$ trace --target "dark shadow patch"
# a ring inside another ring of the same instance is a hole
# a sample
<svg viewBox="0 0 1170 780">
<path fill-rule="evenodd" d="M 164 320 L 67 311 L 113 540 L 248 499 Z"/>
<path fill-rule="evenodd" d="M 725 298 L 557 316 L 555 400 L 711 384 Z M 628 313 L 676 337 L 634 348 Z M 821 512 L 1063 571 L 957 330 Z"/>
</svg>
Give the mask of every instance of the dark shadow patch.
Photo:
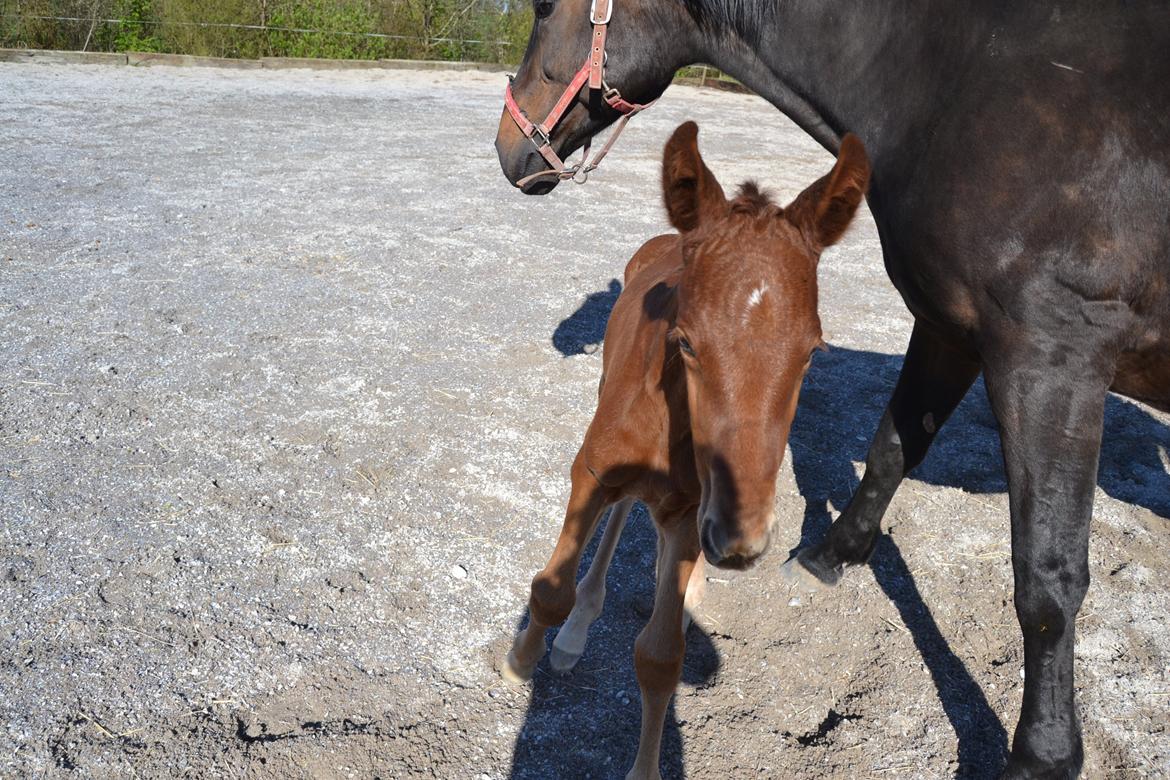
<svg viewBox="0 0 1170 780">
<path fill-rule="evenodd" d="M 824 744 L 830 732 L 837 728 L 842 722 L 862 719 L 860 715 L 852 714 L 842 714 L 831 708 L 816 730 L 796 737 L 796 741 L 803 746 L 812 746 Z"/>
<path fill-rule="evenodd" d="M 575 312 L 559 324 L 552 335 L 552 344 L 565 357 L 593 352 L 602 344 L 609 315 L 622 289 L 621 283 L 616 279 L 611 279 L 607 289 L 591 293 Z"/>
</svg>

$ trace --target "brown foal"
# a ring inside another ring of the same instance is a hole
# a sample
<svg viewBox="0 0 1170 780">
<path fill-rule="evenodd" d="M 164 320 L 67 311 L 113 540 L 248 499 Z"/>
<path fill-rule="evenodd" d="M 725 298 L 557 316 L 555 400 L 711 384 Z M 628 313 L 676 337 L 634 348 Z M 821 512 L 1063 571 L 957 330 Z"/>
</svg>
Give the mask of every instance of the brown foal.
<svg viewBox="0 0 1170 780">
<path fill-rule="evenodd" d="M 822 249 L 839 240 L 868 188 L 869 162 L 858 138 L 846 135 L 835 167 L 782 210 L 748 182 L 730 202 L 697 151 L 697 125 L 688 121 L 676 130 L 664 149 L 662 183 L 669 220 L 680 234 L 655 237 L 640 248 L 625 269 L 625 288 L 614 306 L 606 332 L 598 407 L 571 470 L 572 486 L 563 528 L 549 562 L 532 580 L 529 623 L 516 638 L 502 671 L 509 680 L 528 680 L 545 651 L 545 629 L 566 623 L 555 639 L 551 663 L 559 671 L 569 671 L 583 652 L 588 625 L 601 613 L 606 570 L 634 499 L 647 505 L 658 531 L 657 584 L 652 616 L 635 643 L 634 662 L 643 700 L 639 751 L 627 778 L 659 778 L 659 749 L 666 710 L 681 675 L 688 607 L 698 602 L 703 582 L 703 558 L 720 567 L 744 569 L 767 550 L 774 521 L 775 485 L 802 381 L 814 350 L 823 346 L 817 308 L 816 268 Z M 607 505 L 616 505 L 590 570 L 575 589 L 581 554 Z"/>
</svg>

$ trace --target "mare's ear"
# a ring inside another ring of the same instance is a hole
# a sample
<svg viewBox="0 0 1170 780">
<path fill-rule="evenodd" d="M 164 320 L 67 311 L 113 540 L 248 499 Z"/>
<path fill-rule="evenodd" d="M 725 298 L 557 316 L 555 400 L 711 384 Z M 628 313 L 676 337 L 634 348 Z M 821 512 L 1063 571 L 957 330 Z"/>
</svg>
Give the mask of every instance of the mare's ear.
<svg viewBox="0 0 1170 780">
<path fill-rule="evenodd" d="M 804 190 L 784 211 L 784 215 L 804 233 L 819 250 L 838 242 L 851 221 L 868 188 L 870 173 L 870 164 L 863 145 L 858 137 L 850 133 L 843 138 L 836 164 L 830 172 Z"/>
<path fill-rule="evenodd" d="M 689 120 L 677 128 L 663 150 L 662 181 L 665 205 L 671 224 L 682 233 L 693 230 L 706 218 L 726 209 L 726 199 L 720 185 L 703 161 L 697 146 L 698 125 Z"/>
</svg>

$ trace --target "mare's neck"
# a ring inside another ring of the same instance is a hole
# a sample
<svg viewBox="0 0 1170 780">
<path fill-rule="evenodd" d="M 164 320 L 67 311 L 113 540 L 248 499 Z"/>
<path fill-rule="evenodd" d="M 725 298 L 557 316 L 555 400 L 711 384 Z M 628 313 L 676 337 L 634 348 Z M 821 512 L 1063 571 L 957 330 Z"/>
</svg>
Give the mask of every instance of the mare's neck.
<svg viewBox="0 0 1170 780">
<path fill-rule="evenodd" d="M 834 154 L 845 132 L 854 132 L 863 139 L 877 168 L 882 158 L 917 133 L 928 132 L 932 120 L 947 101 L 948 90 L 985 47 L 998 15 L 991 0 L 960 2 L 953 0 L 706 0 L 713 3 L 774 3 L 774 10 L 753 30 L 747 24 L 707 26 L 703 33 L 705 54 L 712 64 L 737 78 L 778 108 Z"/>
</svg>

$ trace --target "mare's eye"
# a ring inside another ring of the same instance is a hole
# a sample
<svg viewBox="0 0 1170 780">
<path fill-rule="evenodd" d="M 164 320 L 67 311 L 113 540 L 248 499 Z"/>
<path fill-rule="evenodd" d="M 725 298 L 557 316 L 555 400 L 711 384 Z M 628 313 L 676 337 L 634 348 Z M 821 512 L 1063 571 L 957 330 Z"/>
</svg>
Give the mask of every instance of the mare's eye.
<svg viewBox="0 0 1170 780">
<path fill-rule="evenodd" d="M 684 337 L 680 337 L 678 340 L 678 344 L 681 351 L 688 356 L 695 357 L 695 352 L 689 341 Z"/>
<path fill-rule="evenodd" d="M 535 0 L 534 8 L 534 12 L 537 19 L 542 19 L 548 17 L 552 12 L 554 10 L 555 4 L 552 0 Z"/>
</svg>

